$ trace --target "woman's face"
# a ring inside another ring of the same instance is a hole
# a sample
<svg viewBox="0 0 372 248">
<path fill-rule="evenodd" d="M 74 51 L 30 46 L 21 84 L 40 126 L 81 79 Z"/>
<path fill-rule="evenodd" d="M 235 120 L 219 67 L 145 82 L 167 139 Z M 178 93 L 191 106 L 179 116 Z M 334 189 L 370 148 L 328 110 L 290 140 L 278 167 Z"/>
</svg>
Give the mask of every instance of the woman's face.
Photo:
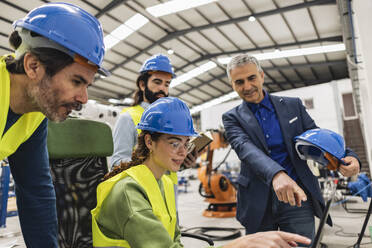
<svg viewBox="0 0 372 248">
<path fill-rule="evenodd" d="M 165 134 L 162 134 L 157 141 L 151 141 L 153 142 L 152 146 L 150 150 L 152 150 L 151 158 L 156 165 L 165 171 L 168 170 L 174 172 L 179 171 L 180 167 L 187 155 L 187 148 L 189 144 L 189 137 L 185 136 Z"/>
</svg>

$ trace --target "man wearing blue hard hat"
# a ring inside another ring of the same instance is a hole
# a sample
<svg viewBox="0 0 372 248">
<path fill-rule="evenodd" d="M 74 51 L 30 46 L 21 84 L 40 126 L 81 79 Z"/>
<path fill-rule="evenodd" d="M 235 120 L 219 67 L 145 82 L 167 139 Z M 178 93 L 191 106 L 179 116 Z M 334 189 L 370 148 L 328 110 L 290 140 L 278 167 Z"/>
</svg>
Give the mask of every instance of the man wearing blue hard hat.
<svg viewBox="0 0 372 248">
<path fill-rule="evenodd" d="M 176 211 L 173 182 L 164 174 L 168 171 L 176 172 L 180 167 L 187 154 L 190 137 L 197 135 L 193 127 L 193 121 L 187 105 L 179 99 L 172 97 L 163 97 L 151 104 L 143 113 L 137 127 L 142 131 L 138 137 L 138 144 L 133 152 L 131 161 L 122 163 L 105 176 L 105 180 L 97 188 L 97 207 L 91 211 L 92 219 L 93 247 L 112 247 L 161 248 L 168 247 L 179 248 L 184 247 L 181 242 L 181 232 L 176 220 Z M 263 232 L 238 238 L 221 247 L 226 248 L 246 247 L 265 248 L 270 247 L 274 248 L 295 246 L 297 242 L 309 244 L 310 240 L 302 236 L 283 232 Z"/>
<path fill-rule="evenodd" d="M 314 215 L 321 216 L 325 206 L 317 178 L 312 174 L 305 161 L 301 160 L 295 149 L 294 138 L 306 131 L 317 127 L 315 123 L 306 110 L 299 98 L 283 97 L 271 95 L 263 89 L 264 73 L 258 60 L 254 57 L 247 54 L 240 54 L 231 59 L 227 67 L 227 74 L 233 88 L 243 101 L 240 105 L 225 113 L 222 117 L 226 132 L 227 139 L 241 160 L 241 169 L 238 181 L 237 218 L 245 228 L 247 234 L 265 230 L 274 230 L 278 229 L 303 235 L 312 239 L 315 233 L 314 220 Z M 346 148 L 343 160 L 347 165 L 341 165 L 339 170 L 345 176 L 351 176 L 357 174 L 360 169 L 360 164 L 355 153 Z M 329 218 L 327 223 L 332 224 Z"/>
<path fill-rule="evenodd" d="M 140 74 L 137 79 L 136 84 L 138 88 L 134 95 L 134 102 L 131 107 L 123 109 L 122 113 L 116 123 L 113 134 L 114 144 L 114 152 L 111 161 L 112 166 L 118 165 L 121 162 L 126 162 L 131 160 L 132 151 L 137 142 L 137 138 L 141 131 L 140 129 L 136 129 L 136 126 L 139 122 L 143 112 L 153 102 L 162 97 L 167 97 L 169 92 L 169 86 L 172 79 L 176 77 L 170 60 L 167 56 L 160 54 L 156 54 L 145 61 L 142 66 L 139 72 Z M 189 167 L 195 164 L 196 154 L 190 154 L 185 161 L 185 165 Z M 176 184 L 176 178 L 174 178 L 175 182 Z"/>
<path fill-rule="evenodd" d="M 87 87 L 92 83 L 96 73 L 108 75 L 107 71 L 101 67 L 105 51 L 101 26 L 97 19 L 87 12 L 77 6 L 65 3 L 50 3 L 34 9 L 23 18 L 13 22 L 14 31 L 9 38 L 10 45 L 15 49 L 15 54 L 2 56 L 0 60 L 0 117 L 0 131 L 1 135 L 0 148 L 0 160 L 8 158 L 10 167 L 15 183 L 18 214 L 24 239 L 27 247 L 58 247 L 57 237 L 58 233 L 55 193 L 50 173 L 47 146 L 47 124 L 48 120 L 59 122 L 65 120 L 70 112 L 75 109 L 80 109 L 83 104 L 87 102 Z"/>
</svg>

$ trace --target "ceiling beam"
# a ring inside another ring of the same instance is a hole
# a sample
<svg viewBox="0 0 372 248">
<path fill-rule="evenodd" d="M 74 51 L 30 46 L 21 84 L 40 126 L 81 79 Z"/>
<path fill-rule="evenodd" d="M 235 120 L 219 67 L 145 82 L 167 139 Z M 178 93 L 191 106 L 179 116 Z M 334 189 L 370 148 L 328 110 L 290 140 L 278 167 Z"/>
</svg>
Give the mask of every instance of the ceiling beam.
<svg viewBox="0 0 372 248">
<path fill-rule="evenodd" d="M 96 14 L 95 17 L 98 19 L 99 18 L 106 13 L 111 10 L 115 8 L 119 5 L 124 3 L 128 1 L 129 0 L 115 0 L 113 1 L 112 1 Z"/>
<path fill-rule="evenodd" d="M 343 41 L 342 36 L 333 36 L 329 37 L 317 39 L 307 40 L 297 42 L 285 43 L 281 44 L 258 47 L 246 49 L 242 49 L 234 51 L 229 51 L 217 53 L 212 53 L 204 55 L 178 68 L 178 70 L 182 70 L 188 66 L 192 64 L 207 60 L 221 56 L 225 56 L 230 55 L 241 53 L 248 53 L 256 51 L 271 49 L 277 49 L 285 47 L 298 46 L 315 43 L 330 42 L 341 42 Z"/>
<path fill-rule="evenodd" d="M 329 79 L 318 79 L 320 80 L 316 80 L 294 81 L 293 84 L 296 85 L 301 84 L 305 84 L 304 86 L 294 87 L 296 88 L 308 86 L 319 84 L 331 82 L 330 81 Z M 270 82 L 264 83 L 264 87 L 266 85 L 272 86 L 270 85 L 275 85 L 279 86 L 281 84 L 285 84 L 289 83 L 285 81 L 283 82 L 275 82 L 277 83 Z M 344 78 L 346 77 L 337 77 L 333 80 L 339 80 Z"/>
<path fill-rule="evenodd" d="M 295 64 L 284 66 L 267 67 L 263 67 L 263 71 L 282 70 L 288 69 L 303 68 L 309 68 L 314 67 L 325 66 L 340 65 L 345 64 L 347 67 L 346 60 L 336 60 L 334 61 L 320 62 L 316 62 L 299 64 Z"/>
<path fill-rule="evenodd" d="M 150 45 L 142 49 L 131 57 L 129 57 L 120 63 L 114 66 L 112 69 L 113 70 L 118 68 L 134 59 L 143 53 L 148 51 L 154 47 L 167 41 L 184 35 L 191 32 L 201 31 L 207 29 L 219 26 L 226 25 L 243 21 L 247 21 L 252 14 L 244 16 L 230 19 L 223 21 L 195 27 L 181 30 L 169 33 Z M 253 14 L 256 18 L 273 15 L 289 11 L 297 10 L 298 9 L 307 8 L 312 6 L 330 4 L 336 4 L 336 0 L 313 0 L 315 1 L 301 3 L 280 8 Z"/>
</svg>

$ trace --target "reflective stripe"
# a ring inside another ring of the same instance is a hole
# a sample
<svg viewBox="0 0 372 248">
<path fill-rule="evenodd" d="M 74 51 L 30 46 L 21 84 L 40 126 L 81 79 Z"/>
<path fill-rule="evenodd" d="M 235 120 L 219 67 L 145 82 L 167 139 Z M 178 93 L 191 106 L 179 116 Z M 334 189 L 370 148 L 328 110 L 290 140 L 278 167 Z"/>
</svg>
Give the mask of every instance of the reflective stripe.
<svg viewBox="0 0 372 248">
<path fill-rule="evenodd" d="M 5 134 L 4 133 L 5 128 L 9 109 L 10 95 L 10 80 L 9 73 L 6 68 L 5 60 L 6 56 L 0 57 L 0 160 L 1 160 L 9 156 L 15 152 L 21 144 L 25 142 L 35 131 L 44 119 L 45 117 L 42 113 L 38 112 L 32 112 L 24 114 L 9 128 Z"/>
</svg>

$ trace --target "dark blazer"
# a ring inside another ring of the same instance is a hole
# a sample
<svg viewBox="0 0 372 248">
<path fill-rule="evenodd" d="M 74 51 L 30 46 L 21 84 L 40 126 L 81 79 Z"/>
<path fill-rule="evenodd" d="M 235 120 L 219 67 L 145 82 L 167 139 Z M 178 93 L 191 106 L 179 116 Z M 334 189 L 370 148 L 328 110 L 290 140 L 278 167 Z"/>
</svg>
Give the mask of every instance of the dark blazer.
<svg viewBox="0 0 372 248">
<path fill-rule="evenodd" d="M 265 140 L 263 132 L 253 113 L 244 101 L 240 105 L 223 114 L 223 122 L 226 132 L 227 139 L 237 154 L 241 162 L 241 170 L 238 179 L 238 189 L 237 218 L 242 225 L 246 228 L 248 232 L 256 232 L 260 225 L 269 199 L 273 176 L 280 171 L 285 170 L 282 166 L 270 158 L 268 147 Z M 299 178 L 305 187 L 307 191 L 311 193 L 315 215 L 320 217 L 324 208 L 324 202 L 317 179 L 310 170 L 306 162 L 298 157 L 297 153 L 294 146 L 294 137 L 301 134 L 305 131 L 317 127 L 314 121 L 308 114 L 299 98 L 283 97 L 269 95 L 271 101 L 275 109 L 282 132 L 283 138 L 291 161 Z M 332 225 L 330 217 L 327 222 Z M 349 153 L 355 154 L 348 150 Z"/>
</svg>

